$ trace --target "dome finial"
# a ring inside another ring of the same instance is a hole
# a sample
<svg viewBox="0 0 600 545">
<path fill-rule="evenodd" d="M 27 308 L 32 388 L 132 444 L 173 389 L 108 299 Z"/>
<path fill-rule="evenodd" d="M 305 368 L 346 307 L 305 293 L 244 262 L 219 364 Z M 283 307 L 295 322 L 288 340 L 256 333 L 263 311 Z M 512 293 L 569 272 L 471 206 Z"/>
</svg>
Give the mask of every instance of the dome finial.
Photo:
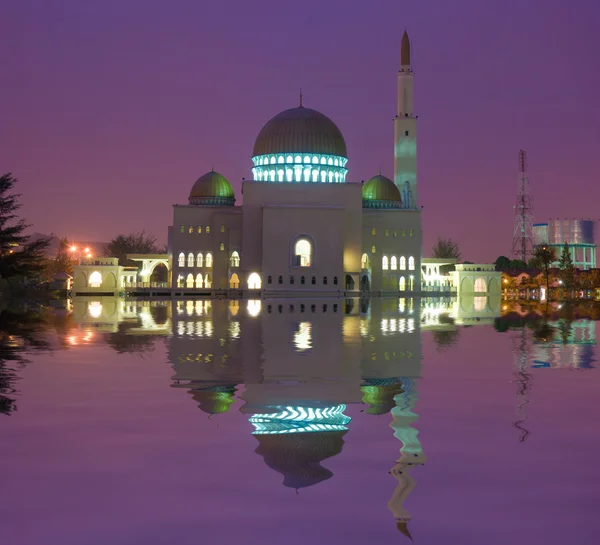
<svg viewBox="0 0 600 545">
<path fill-rule="evenodd" d="M 299 107 L 303 107 L 303 95 L 301 87 L 300 89 L 300 100 Z"/>
</svg>

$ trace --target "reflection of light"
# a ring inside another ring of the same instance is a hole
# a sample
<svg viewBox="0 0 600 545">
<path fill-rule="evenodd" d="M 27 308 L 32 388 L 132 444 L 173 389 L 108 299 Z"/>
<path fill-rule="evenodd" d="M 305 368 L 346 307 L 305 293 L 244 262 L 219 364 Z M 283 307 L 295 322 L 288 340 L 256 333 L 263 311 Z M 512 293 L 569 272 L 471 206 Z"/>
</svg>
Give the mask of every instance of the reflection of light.
<svg viewBox="0 0 600 545">
<path fill-rule="evenodd" d="M 309 350 L 312 346 L 311 322 L 303 322 L 298 325 L 298 329 L 294 335 L 294 345 L 298 351 L 302 351 Z"/>
<path fill-rule="evenodd" d="M 368 336 L 368 329 L 369 321 L 366 319 L 361 319 L 360 322 L 360 333 L 361 337 L 365 337 Z"/>
<path fill-rule="evenodd" d="M 482 311 L 485 309 L 486 305 L 487 298 L 485 297 L 474 297 L 474 307 L 475 311 Z"/>
<path fill-rule="evenodd" d="M 77 340 L 76 336 L 69 336 L 68 340 L 70 345 L 75 345 L 77 344 Z"/>
<path fill-rule="evenodd" d="M 399 311 L 404 313 L 406 305 L 406 301 L 404 298 L 400 298 L 402 299 L 399 299 Z"/>
<path fill-rule="evenodd" d="M 249 418 L 255 429 L 253 434 L 286 434 L 329 431 L 346 431 L 351 418 L 343 414 L 346 408 L 345 404 L 331 407 L 320 408 L 304 407 L 275 407 L 280 411 L 276 413 L 257 414 Z"/>
<path fill-rule="evenodd" d="M 88 311 L 91 317 L 95 318 L 99 318 L 101 316 L 102 312 L 102 304 L 99 302 L 90 302 L 88 305 Z"/>
<path fill-rule="evenodd" d="M 192 316 L 194 312 L 194 302 L 192 301 L 187 301 L 186 304 L 186 312 L 187 316 Z"/>
<path fill-rule="evenodd" d="M 261 310 L 261 301 L 259 300 L 248 300 L 247 307 L 248 312 L 250 316 L 255 317 L 259 315 Z"/>
<path fill-rule="evenodd" d="M 238 321 L 234 321 L 229 323 L 229 333 L 232 338 L 239 338 L 241 329 L 240 327 L 240 323 Z"/>
<path fill-rule="evenodd" d="M 238 314 L 239 310 L 239 301 L 235 300 L 231 300 L 229 303 L 229 308 L 232 316 L 236 316 Z"/>
<path fill-rule="evenodd" d="M 85 336 L 83 338 L 84 341 L 90 341 L 93 337 L 93 332 L 91 331 L 87 331 Z"/>
</svg>

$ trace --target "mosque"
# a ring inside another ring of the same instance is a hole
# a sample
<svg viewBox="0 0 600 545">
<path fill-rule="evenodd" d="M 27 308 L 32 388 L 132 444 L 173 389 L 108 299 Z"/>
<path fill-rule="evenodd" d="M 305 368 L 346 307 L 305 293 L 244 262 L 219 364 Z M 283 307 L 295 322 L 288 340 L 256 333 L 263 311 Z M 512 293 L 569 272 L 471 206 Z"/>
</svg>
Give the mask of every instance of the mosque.
<svg viewBox="0 0 600 545">
<path fill-rule="evenodd" d="M 252 178 L 242 182 L 243 206 L 236 206 L 236 196 L 228 180 L 214 169 L 201 176 L 191 188 L 188 204 L 174 206 L 173 224 L 169 229 L 170 287 L 173 293 L 182 288 L 188 294 L 199 291 L 238 290 L 268 293 L 337 293 L 342 290 L 351 291 L 406 292 L 420 291 L 422 238 L 421 211 L 418 205 L 416 142 L 417 117 L 413 108 L 413 75 L 409 39 L 406 31 L 402 39 L 398 89 L 397 111 L 394 121 L 394 181 L 380 173 L 362 184 L 347 181 L 349 161 L 345 139 L 337 125 L 324 114 L 300 104 L 276 115 L 260 130 L 254 144 Z"/>
</svg>

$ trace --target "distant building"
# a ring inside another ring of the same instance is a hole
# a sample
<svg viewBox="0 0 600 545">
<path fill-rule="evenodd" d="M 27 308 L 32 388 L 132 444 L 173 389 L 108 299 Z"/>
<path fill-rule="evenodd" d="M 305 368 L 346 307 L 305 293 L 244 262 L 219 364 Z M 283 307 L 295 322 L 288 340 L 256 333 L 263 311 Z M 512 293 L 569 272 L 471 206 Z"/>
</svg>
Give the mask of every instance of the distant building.
<svg viewBox="0 0 600 545">
<path fill-rule="evenodd" d="M 595 220 L 558 219 L 554 219 L 547 222 L 534 224 L 533 228 L 534 240 L 536 245 L 546 243 L 556 249 L 557 259 L 560 257 L 564 244 L 568 243 L 574 266 L 579 269 L 586 270 L 596 268 L 596 255 L 595 224 Z M 558 260 L 552 264 L 558 267 Z"/>
</svg>

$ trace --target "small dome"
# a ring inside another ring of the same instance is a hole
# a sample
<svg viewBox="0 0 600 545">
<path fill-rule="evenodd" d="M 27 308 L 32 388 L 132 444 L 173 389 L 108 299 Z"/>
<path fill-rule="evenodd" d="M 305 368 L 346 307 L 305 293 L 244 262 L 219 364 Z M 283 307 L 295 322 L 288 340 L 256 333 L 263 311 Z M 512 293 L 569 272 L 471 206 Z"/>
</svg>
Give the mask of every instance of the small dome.
<svg viewBox="0 0 600 545">
<path fill-rule="evenodd" d="M 230 183 L 224 176 L 213 170 L 212 170 L 199 178 L 195 183 L 190 193 L 189 200 L 189 204 L 200 205 L 225 206 L 233 206 L 235 202 L 235 197 L 234 192 Z"/>
<path fill-rule="evenodd" d="M 347 150 L 344 138 L 340 130 L 332 120 L 318 111 L 302 106 L 286 110 L 276 115 L 264 125 L 257 137 L 254 146 L 253 157 L 270 154 L 321 154 L 338 156 L 347 158 Z"/>
<path fill-rule="evenodd" d="M 362 191 L 363 208 L 401 208 L 402 206 L 400 191 L 392 180 L 380 174 L 373 177 L 363 184 Z"/>
</svg>

